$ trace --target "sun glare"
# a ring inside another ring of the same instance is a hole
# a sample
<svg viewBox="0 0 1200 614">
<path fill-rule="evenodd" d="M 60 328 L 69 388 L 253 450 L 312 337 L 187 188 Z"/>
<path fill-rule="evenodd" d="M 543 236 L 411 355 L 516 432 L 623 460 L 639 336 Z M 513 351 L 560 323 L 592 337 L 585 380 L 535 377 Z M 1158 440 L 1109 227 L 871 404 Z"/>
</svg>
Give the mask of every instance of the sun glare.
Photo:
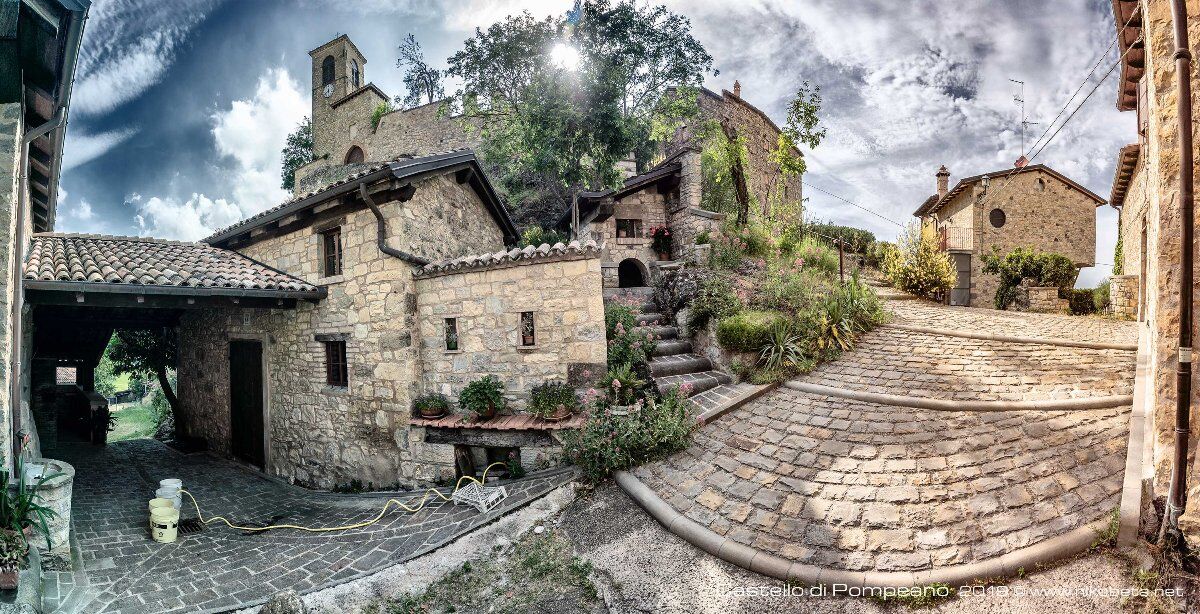
<svg viewBox="0 0 1200 614">
<path fill-rule="evenodd" d="M 554 65 L 565 70 L 573 70 L 577 69 L 580 63 L 580 53 L 576 48 L 565 43 L 558 43 L 551 51 L 551 59 Z"/>
</svg>

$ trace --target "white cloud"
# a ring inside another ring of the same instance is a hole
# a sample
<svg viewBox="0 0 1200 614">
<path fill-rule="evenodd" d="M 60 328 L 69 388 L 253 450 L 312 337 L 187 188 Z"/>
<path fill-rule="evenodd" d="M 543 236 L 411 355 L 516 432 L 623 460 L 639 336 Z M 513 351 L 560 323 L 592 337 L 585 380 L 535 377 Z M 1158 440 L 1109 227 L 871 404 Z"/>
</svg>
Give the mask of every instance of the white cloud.
<svg viewBox="0 0 1200 614">
<path fill-rule="evenodd" d="M 158 0 L 98 0 L 90 7 L 88 23 L 81 46 L 77 81 L 72 94 L 72 112 L 82 116 L 104 114 L 137 97 L 160 81 L 175 59 L 177 50 L 191 32 L 222 0 L 194 0 L 184 3 L 173 3 L 167 11 Z"/>
<path fill-rule="evenodd" d="M 76 130 L 68 130 L 62 161 L 62 168 L 64 172 L 82 165 L 98 157 L 127 140 L 137 133 L 136 129 L 131 128 L 93 134 L 89 134 Z"/>
<path fill-rule="evenodd" d="M 139 228 L 139 235 L 190 241 L 202 239 L 218 229 L 231 224 L 241 219 L 243 215 L 237 205 L 224 199 L 212 199 L 202 194 L 193 194 L 188 200 L 181 202 L 175 199 L 154 197 L 144 200 L 136 194 L 127 198 L 127 203 L 135 208 L 137 212 L 134 218 Z"/>
<path fill-rule="evenodd" d="M 309 111 L 310 104 L 297 82 L 282 68 L 270 70 L 259 79 L 254 96 L 249 100 L 234 100 L 229 108 L 214 114 L 212 131 L 218 152 L 233 159 L 237 170 L 230 178 L 230 192 L 232 199 L 249 215 L 281 203 L 289 194 L 279 186 L 282 169 L 282 152 L 287 136 Z"/>
</svg>

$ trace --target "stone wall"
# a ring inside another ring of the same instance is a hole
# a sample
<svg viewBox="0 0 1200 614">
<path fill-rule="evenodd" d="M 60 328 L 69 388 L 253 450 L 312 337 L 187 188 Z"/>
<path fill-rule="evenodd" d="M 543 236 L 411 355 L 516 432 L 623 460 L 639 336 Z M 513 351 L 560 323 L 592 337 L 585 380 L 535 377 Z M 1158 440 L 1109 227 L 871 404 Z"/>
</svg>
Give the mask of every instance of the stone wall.
<svg viewBox="0 0 1200 614">
<path fill-rule="evenodd" d="M 181 322 L 179 393 L 196 435 L 204 436 L 218 453 L 230 453 L 228 347 L 231 338 L 263 340 L 267 377 L 268 472 L 308 485 L 325 488 L 355 480 L 376 485 L 411 484 L 439 479 L 446 465 L 430 462 L 432 453 L 408 432 L 412 398 L 420 387 L 419 334 L 416 324 L 416 292 L 411 265 L 378 252 L 375 219 L 366 208 L 340 215 L 319 217 L 311 227 L 239 248 L 247 256 L 327 288 L 328 297 L 316 304 L 302 303 L 294 310 L 246 309 L 212 309 L 189 312 Z M 469 186 L 457 184 L 451 176 L 439 176 L 418 181 L 411 201 L 381 203 L 394 246 L 435 261 L 503 248 L 503 237 L 483 204 Z M 347 388 L 326 387 L 323 345 L 315 335 L 346 335 L 350 382 Z M 340 225 L 344 256 L 344 274 L 336 277 L 319 277 L 319 229 Z"/>
<path fill-rule="evenodd" d="M 593 240 L 604 245 L 603 256 L 604 287 L 618 287 L 618 266 L 624 260 L 633 259 L 638 262 L 646 278 L 646 285 L 650 283 L 659 256 L 651 248 L 650 232 L 653 227 L 667 224 L 667 209 L 678 200 L 678 193 L 660 194 L 654 185 L 630 194 L 614 202 L 614 214 L 602 223 L 589 225 Z M 617 219 L 632 219 L 641 220 L 641 237 L 617 237 Z"/>
<path fill-rule="evenodd" d="M 1138 319 L 1138 301 L 1140 288 L 1138 275 L 1114 275 L 1109 278 L 1110 288 L 1109 303 L 1114 315 L 1125 319 L 1134 320 Z"/>
<path fill-rule="evenodd" d="M 12 447 L 13 418 L 11 414 L 9 360 L 13 327 L 13 289 L 10 283 L 11 267 L 18 252 L 13 244 L 15 230 L 15 221 L 12 213 L 18 202 L 20 142 L 23 128 L 21 103 L 0 104 L 0 177 L 5 177 L 5 182 L 0 185 L 0 315 L 0 358 L 0 441 L 0 462 L 7 468 L 12 461 Z M 34 425 L 30 416 L 28 421 L 22 421 L 22 428 L 32 430 Z M 22 402 L 22 408 L 27 410 L 28 402 Z"/>
<path fill-rule="evenodd" d="M 512 263 L 417 278 L 417 325 L 419 329 L 423 392 L 439 392 L 454 400 L 465 385 L 488 374 L 498 376 L 505 383 L 511 409 L 523 411 L 532 387 L 554 379 L 583 387 L 598 378 L 607 369 L 600 253 L 592 251 L 516 261 Z M 530 347 L 521 346 L 520 321 L 522 312 L 534 312 L 535 344 Z M 458 350 L 447 350 L 444 338 L 445 318 L 455 318 L 458 334 Z"/>
<path fill-rule="evenodd" d="M 739 92 L 722 91 L 720 95 L 702 88 L 698 100 L 701 113 L 705 118 L 719 121 L 728 120 L 737 130 L 739 136 L 744 138 L 747 150 L 749 167 L 747 174 L 748 187 L 760 210 L 766 213 L 772 202 L 795 203 L 798 217 L 800 209 L 798 203 L 802 202 L 802 178 L 798 176 L 785 177 L 780 171 L 777 164 L 771 160 L 771 153 L 777 149 L 780 131 L 777 125 L 762 111 L 742 98 Z"/>
<path fill-rule="evenodd" d="M 1058 287 L 1041 287 L 1020 285 L 1016 289 L 1016 296 L 1013 305 L 1015 311 L 1043 313 L 1067 313 L 1069 309 L 1069 300 L 1058 297 Z"/>
<path fill-rule="evenodd" d="M 679 195 L 669 213 L 670 226 L 675 239 L 672 246 L 673 258 L 677 260 L 691 261 L 701 264 L 707 263 L 708 248 L 697 249 L 696 240 L 699 235 L 706 232 L 710 237 L 710 242 L 719 232 L 725 215 L 700 209 L 702 193 L 701 166 L 701 156 L 699 152 L 692 150 L 681 156 Z"/>
</svg>

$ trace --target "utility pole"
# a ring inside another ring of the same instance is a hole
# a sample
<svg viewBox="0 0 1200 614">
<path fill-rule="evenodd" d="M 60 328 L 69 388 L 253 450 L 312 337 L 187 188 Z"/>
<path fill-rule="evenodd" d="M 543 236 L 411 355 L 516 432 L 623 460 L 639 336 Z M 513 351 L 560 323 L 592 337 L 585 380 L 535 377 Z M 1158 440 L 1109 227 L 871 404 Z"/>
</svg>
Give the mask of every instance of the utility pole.
<svg viewBox="0 0 1200 614">
<path fill-rule="evenodd" d="M 1019 107 L 1019 113 L 1020 135 L 1021 143 L 1019 155 L 1025 157 L 1025 133 L 1028 126 L 1034 125 L 1038 125 L 1038 122 L 1029 122 L 1026 114 L 1024 92 L 1024 81 L 1009 78 L 1010 82 L 1017 84 L 1019 89 L 1018 94 L 1014 95 L 1014 101 Z"/>
</svg>

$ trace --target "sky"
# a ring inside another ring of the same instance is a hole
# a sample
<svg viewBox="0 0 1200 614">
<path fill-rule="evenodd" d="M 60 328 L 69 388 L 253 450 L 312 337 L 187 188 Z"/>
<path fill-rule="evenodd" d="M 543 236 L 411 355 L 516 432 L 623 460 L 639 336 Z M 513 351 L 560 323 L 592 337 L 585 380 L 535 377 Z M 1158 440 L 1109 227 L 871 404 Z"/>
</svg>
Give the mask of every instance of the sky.
<svg viewBox="0 0 1200 614">
<path fill-rule="evenodd" d="M 807 154 L 806 216 L 866 228 L 889 240 L 935 187 L 934 173 L 944 163 L 957 178 L 1010 168 L 1022 152 L 1017 80 L 1022 81 L 1028 127 L 1026 146 L 1048 129 L 1054 136 L 1036 158 L 1107 199 L 1119 148 L 1135 139 L 1135 117 L 1114 108 L 1118 68 L 1101 81 L 1116 61 L 1111 3 L 1107 0 L 906 1 L 884 0 L 659 0 L 691 21 L 694 35 L 712 55 L 719 74 L 706 77 L 706 86 L 720 92 L 739 79 L 744 97 L 782 125 L 788 100 L 805 79 L 821 88 L 826 139 Z M 524 9 L 539 17 L 569 11 L 573 0 L 360 0 L 134 0 L 93 0 L 83 39 L 63 163 L 57 230 L 197 240 L 222 227 L 286 200 L 280 185 L 281 151 L 287 135 L 310 110 L 310 50 L 345 32 L 366 57 L 365 76 L 390 95 L 403 94 L 402 72 L 395 67 L 396 47 L 407 33 L 416 33 L 430 62 L 439 68 L 475 30 Z M 1116 230 L 1116 210 L 1098 207 L 1097 266 L 1082 272 L 1080 286 L 1093 285 L 1110 273 Z M 819 190 L 827 191 L 875 213 L 868 213 Z"/>
</svg>

